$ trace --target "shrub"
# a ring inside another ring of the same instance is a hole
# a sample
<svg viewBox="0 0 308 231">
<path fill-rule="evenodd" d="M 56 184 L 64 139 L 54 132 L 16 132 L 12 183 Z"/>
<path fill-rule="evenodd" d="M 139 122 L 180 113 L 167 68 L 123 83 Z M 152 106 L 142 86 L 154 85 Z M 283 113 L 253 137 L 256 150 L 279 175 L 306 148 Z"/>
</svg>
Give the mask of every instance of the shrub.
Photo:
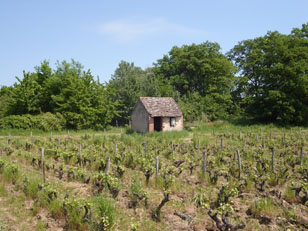
<svg viewBox="0 0 308 231">
<path fill-rule="evenodd" d="M 4 174 L 5 178 L 7 181 L 11 181 L 14 185 L 15 184 L 17 180 L 20 175 L 20 171 L 18 166 L 15 164 L 9 164 L 5 166 L 4 170 Z"/>
<path fill-rule="evenodd" d="M 59 113 L 54 114 L 47 112 L 49 113 L 44 113 L 37 115 L 32 115 L 28 114 L 22 115 L 13 115 L 5 117 L 0 119 L 0 129 L 10 129 L 14 128 L 21 129 L 39 129 L 44 131 L 59 130 L 63 129 L 65 125 L 65 120 L 63 116 Z"/>
<path fill-rule="evenodd" d="M 113 228 L 112 227 L 114 223 L 115 211 L 115 207 L 114 202 L 110 199 L 105 198 L 101 197 L 97 197 L 93 199 L 93 205 L 95 213 L 94 217 L 93 218 L 93 225 L 95 230 L 109 230 L 107 229 Z"/>
</svg>

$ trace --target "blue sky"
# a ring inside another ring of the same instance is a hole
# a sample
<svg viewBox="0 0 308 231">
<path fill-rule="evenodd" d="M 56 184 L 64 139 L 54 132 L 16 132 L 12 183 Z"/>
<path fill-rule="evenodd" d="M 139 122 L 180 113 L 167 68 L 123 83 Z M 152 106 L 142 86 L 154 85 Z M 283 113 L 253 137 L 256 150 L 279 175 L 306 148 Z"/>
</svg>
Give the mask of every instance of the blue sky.
<svg viewBox="0 0 308 231">
<path fill-rule="evenodd" d="M 101 81 L 108 81 L 121 60 L 132 62 L 143 68 L 150 67 L 156 60 L 161 58 L 174 46 L 180 46 L 193 43 L 201 43 L 207 40 L 219 43 L 224 54 L 240 41 L 264 35 L 268 31 L 277 30 L 282 33 L 289 33 L 294 28 L 308 22 L 308 0 L 218 0 L 214 1 L 200 0 L 183 1 L 179 0 L 157 0 L 153 1 L 139 0 L 116 0 L 110 1 L 100 0 L 0 0 L 0 85 L 10 86 L 16 81 L 15 76 L 22 77 L 22 70 L 31 71 L 44 60 L 49 60 L 53 68 L 57 60 L 61 61 L 74 59 L 92 71 L 93 76 L 99 76 Z"/>
</svg>

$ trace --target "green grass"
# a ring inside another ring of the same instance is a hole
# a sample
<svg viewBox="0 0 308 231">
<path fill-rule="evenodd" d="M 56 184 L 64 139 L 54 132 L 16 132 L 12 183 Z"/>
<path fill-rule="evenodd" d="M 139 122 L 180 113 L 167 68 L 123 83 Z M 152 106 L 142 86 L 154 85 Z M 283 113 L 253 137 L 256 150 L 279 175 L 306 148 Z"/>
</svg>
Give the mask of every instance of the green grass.
<svg viewBox="0 0 308 231">
<path fill-rule="evenodd" d="M 253 203 L 250 207 L 252 214 L 254 214 L 258 216 L 266 215 L 271 217 L 275 217 L 278 216 L 279 212 L 280 212 L 278 207 L 273 203 L 272 199 L 271 199 L 267 197 L 262 199 L 261 199 Z"/>
<path fill-rule="evenodd" d="M 8 195 L 7 191 L 5 187 L 5 185 L 2 181 L 0 184 L 0 197 L 4 197 Z"/>
</svg>

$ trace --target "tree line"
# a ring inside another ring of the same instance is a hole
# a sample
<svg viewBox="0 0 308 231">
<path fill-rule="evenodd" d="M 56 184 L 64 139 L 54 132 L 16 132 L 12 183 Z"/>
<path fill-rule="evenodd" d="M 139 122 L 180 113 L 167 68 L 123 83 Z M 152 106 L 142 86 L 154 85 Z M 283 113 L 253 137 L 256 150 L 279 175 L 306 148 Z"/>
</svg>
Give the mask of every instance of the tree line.
<svg viewBox="0 0 308 231">
<path fill-rule="evenodd" d="M 88 128 L 101 129 L 112 123 L 127 124 L 132 110 L 139 96 L 150 96 L 173 97 L 179 104 L 184 114 L 184 120 L 189 121 L 201 120 L 210 121 L 218 119 L 243 118 L 258 122 L 302 125 L 306 125 L 308 120 L 308 23 L 299 28 L 294 28 L 290 34 L 283 34 L 276 31 L 267 33 L 263 36 L 242 41 L 236 45 L 224 55 L 218 43 L 206 41 L 200 44 L 184 45 L 180 47 L 174 46 L 168 53 L 156 61 L 151 68 L 143 69 L 125 61 L 120 62 L 109 82 L 101 83 L 99 79 L 95 79 L 90 70 L 85 70 L 81 64 L 73 60 L 69 62 L 57 62 L 54 71 L 48 61 L 44 61 L 31 72 L 23 72 L 23 78 L 17 78 L 17 82 L 13 86 L 0 88 L 0 128 L 20 127 L 25 128 L 36 127 L 44 130 L 57 129 L 83 129 Z"/>
</svg>

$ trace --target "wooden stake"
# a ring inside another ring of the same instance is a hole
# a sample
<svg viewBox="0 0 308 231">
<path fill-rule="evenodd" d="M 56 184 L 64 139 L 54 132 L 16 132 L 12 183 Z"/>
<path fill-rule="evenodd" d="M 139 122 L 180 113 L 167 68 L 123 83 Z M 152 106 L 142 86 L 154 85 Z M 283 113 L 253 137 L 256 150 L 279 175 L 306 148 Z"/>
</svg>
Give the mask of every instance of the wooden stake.
<svg viewBox="0 0 308 231">
<path fill-rule="evenodd" d="M 82 146 L 80 143 L 78 150 L 78 162 L 81 167 L 81 152 Z"/>
<path fill-rule="evenodd" d="M 241 161 L 240 152 L 241 151 L 237 150 L 237 155 L 238 163 L 239 175 L 238 177 L 240 180 L 241 176 L 241 171 L 242 167 L 241 166 Z"/>
<path fill-rule="evenodd" d="M 6 150 L 7 155 L 9 151 L 8 149 L 9 143 L 9 138 L 7 138 L 6 141 L 6 149 L 5 147 Z"/>
<path fill-rule="evenodd" d="M 206 170 L 206 165 L 207 153 L 205 152 L 203 152 L 202 165 L 202 175 L 204 178 Z"/>
<path fill-rule="evenodd" d="M 45 183 L 45 171 L 44 156 L 44 148 L 41 148 L 41 156 L 42 170 L 43 179 L 43 183 Z"/>
<path fill-rule="evenodd" d="M 156 178 L 159 174 L 159 158 L 157 155 L 155 158 L 155 164 L 156 174 Z"/>
<path fill-rule="evenodd" d="M 272 148 L 272 170 L 274 173 L 274 159 L 275 153 L 274 148 Z"/>
<path fill-rule="evenodd" d="M 265 139 L 263 135 L 262 140 L 262 147 L 264 150 L 265 146 Z"/>
<path fill-rule="evenodd" d="M 108 174 L 109 173 L 110 163 L 110 157 L 107 157 L 106 160 L 106 166 L 105 173 Z"/>
<path fill-rule="evenodd" d="M 115 143 L 115 154 L 117 154 L 117 143 Z"/>
<path fill-rule="evenodd" d="M 221 138 L 221 142 L 220 147 L 221 145 L 221 151 L 223 151 L 223 138 Z"/>
<path fill-rule="evenodd" d="M 303 165 L 303 161 L 304 149 L 305 148 L 301 147 L 300 154 L 300 165 L 302 166 Z"/>
</svg>

